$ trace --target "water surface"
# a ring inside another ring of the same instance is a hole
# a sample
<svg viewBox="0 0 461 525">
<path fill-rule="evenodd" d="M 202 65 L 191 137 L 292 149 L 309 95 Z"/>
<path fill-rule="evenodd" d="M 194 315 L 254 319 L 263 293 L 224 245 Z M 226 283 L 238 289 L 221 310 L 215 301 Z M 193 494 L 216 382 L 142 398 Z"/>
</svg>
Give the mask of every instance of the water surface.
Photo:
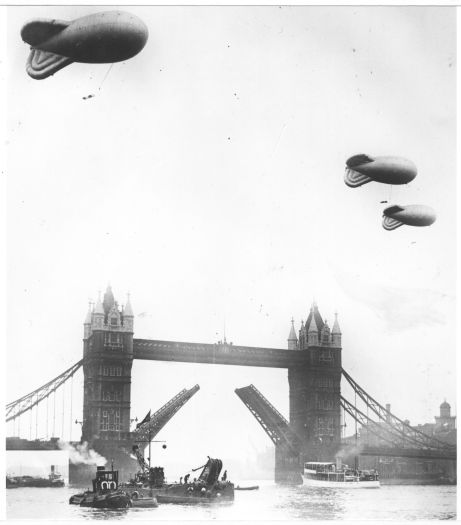
<svg viewBox="0 0 461 525">
<path fill-rule="evenodd" d="M 300 486 L 292 487 L 280 486 L 268 481 L 247 481 L 239 484 L 244 485 L 260 484 L 260 489 L 256 491 L 235 491 L 235 502 L 211 503 L 190 506 L 165 504 L 153 509 L 99 510 L 80 507 L 68 504 L 69 497 L 80 490 L 72 487 L 54 488 L 20 488 L 7 490 L 7 519 L 93 519 L 168 520 L 253 520 L 257 521 L 282 520 L 429 520 L 456 519 L 456 486 L 383 486 L 379 489 L 323 489 Z"/>
</svg>

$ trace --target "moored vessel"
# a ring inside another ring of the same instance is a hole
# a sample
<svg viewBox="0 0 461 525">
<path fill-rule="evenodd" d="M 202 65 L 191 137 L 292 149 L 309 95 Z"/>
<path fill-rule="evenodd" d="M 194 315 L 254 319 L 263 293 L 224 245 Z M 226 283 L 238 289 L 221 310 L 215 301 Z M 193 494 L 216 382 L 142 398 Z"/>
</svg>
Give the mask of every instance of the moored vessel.
<svg viewBox="0 0 461 525">
<path fill-rule="evenodd" d="M 353 469 L 346 465 L 337 464 L 332 462 L 308 462 L 304 464 L 303 477 L 303 481 L 305 486 L 332 488 L 380 488 L 379 476 L 377 472 L 373 470 L 365 470 Z"/>
<path fill-rule="evenodd" d="M 26 475 L 22 476 L 6 476 L 6 488 L 35 487 L 63 487 L 65 483 L 62 475 L 55 471 L 55 466 L 51 464 L 51 469 L 50 473 L 47 478 Z"/>
</svg>

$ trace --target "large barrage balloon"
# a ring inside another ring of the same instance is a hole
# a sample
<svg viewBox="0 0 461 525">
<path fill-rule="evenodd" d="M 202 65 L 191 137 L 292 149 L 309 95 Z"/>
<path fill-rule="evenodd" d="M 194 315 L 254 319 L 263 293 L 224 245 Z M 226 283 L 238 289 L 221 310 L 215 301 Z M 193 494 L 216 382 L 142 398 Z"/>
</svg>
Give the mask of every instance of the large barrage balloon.
<svg viewBox="0 0 461 525">
<path fill-rule="evenodd" d="M 108 11 L 90 15 L 71 21 L 37 19 L 25 24 L 21 31 L 21 38 L 32 47 L 26 66 L 27 73 L 34 79 L 44 79 L 73 62 L 94 63 L 110 63 L 122 61 L 131 58 L 141 51 L 145 45 L 148 37 L 148 30 L 144 22 L 134 15 L 119 11 Z"/>
<path fill-rule="evenodd" d="M 384 229 L 389 230 L 393 230 L 403 225 L 418 226 L 428 226 L 434 223 L 436 219 L 435 211 L 431 207 L 424 205 L 408 205 L 402 206 L 398 205 L 394 205 L 384 209 L 383 214 L 383 220 L 382 224 Z"/>
<path fill-rule="evenodd" d="M 347 167 L 344 178 L 346 185 L 354 188 L 373 181 L 394 185 L 406 184 L 415 178 L 417 174 L 417 168 L 411 161 L 403 158 L 390 156 L 379 156 L 374 158 L 364 154 L 360 154 L 349 158 L 346 162 Z"/>
</svg>

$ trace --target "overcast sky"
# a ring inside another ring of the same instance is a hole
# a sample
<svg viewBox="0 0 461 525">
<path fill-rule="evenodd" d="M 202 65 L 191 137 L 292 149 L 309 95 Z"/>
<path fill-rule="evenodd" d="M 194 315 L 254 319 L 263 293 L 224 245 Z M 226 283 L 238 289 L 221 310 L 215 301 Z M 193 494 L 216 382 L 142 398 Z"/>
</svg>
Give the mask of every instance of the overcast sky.
<svg viewBox="0 0 461 525">
<path fill-rule="evenodd" d="M 10 7 L 8 25 L 7 146 L 8 178 L 8 296 L 7 401 L 13 400 L 43 384 L 82 358 L 83 322 L 89 301 L 110 282 L 117 300 L 123 304 L 129 290 L 135 315 L 135 337 L 214 343 L 225 334 L 235 344 L 286 348 L 292 315 L 298 330 L 314 298 L 331 325 L 337 310 L 343 335 L 343 367 L 375 398 L 412 423 L 432 422 L 445 397 L 456 413 L 455 331 L 456 205 L 455 194 L 456 102 L 455 9 L 438 7 L 131 7 L 150 29 L 145 49 L 131 60 L 113 65 L 73 64 L 44 81 L 33 80 L 25 73 L 28 46 L 20 40 L 20 29 L 27 20 L 38 17 L 70 20 L 102 9 L 87 6 L 67 7 Z M 287 371 L 140 361 L 133 365 L 132 414 L 139 418 L 156 409 L 183 388 L 199 383 L 202 389 L 157 437 L 170 443 L 163 460 L 199 463 L 208 454 L 224 458 L 247 457 L 271 445 L 269 439 L 232 390 L 253 383 L 285 416 L 289 416 Z M 406 187 L 392 187 L 374 183 L 352 190 L 343 183 L 345 159 L 357 153 L 404 156 L 416 163 L 419 176 Z M 383 199 L 395 204 L 428 204 L 437 210 L 437 221 L 429 228 L 403 227 L 389 233 L 381 227 Z M 81 417 L 81 391 L 69 418 Z M 74 425 L 72 439 L 79 438 L 79 427 Z"/>
</svg>

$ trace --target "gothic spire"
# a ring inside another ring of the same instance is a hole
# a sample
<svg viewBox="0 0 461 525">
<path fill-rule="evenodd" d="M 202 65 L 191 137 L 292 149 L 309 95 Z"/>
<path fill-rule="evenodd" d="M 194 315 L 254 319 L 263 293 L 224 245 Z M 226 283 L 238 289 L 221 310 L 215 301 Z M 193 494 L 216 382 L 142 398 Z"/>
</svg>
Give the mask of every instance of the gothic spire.
<svg viewBox="0 0 461 525">
<path fill-rule="evenodd" d="M 338 314 L 339 313 L 335 312 L 335 320 L 332 329 L 332 334 L 341 334 L 341 332 L 338 321 Z"/>
<path fill-rule="evenodd" d="M 106 291 L 104 295 L 103 306 L 105 314 L 107 315 L 115 304 L 115 301 L 111 286 L 112 285 L 108 284 Z"/>
</svg>

